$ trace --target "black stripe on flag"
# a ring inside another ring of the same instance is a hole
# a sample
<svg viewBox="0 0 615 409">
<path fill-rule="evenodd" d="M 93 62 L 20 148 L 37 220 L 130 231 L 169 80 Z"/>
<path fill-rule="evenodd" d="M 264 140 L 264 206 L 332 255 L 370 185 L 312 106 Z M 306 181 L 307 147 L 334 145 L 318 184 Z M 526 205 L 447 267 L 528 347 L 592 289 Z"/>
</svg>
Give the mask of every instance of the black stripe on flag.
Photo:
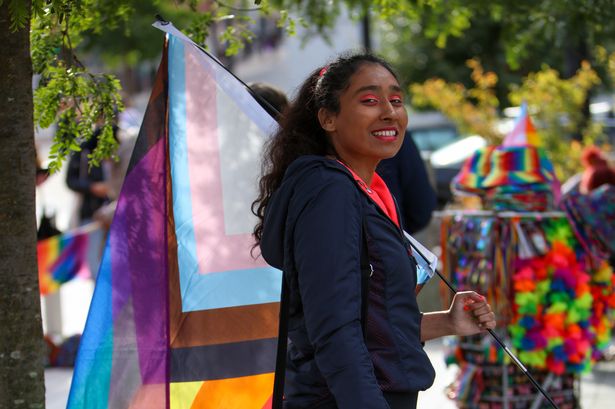
<svg viewBox="0 0 615 409">
<path fill-rule="evenodd" d="M 241 377 L 274 372 L 276 356 L 277 338 L 264 339 L 222 344 L 171 349 L 171 382 L 185 382 L 215 380 Z"/>
</svg>

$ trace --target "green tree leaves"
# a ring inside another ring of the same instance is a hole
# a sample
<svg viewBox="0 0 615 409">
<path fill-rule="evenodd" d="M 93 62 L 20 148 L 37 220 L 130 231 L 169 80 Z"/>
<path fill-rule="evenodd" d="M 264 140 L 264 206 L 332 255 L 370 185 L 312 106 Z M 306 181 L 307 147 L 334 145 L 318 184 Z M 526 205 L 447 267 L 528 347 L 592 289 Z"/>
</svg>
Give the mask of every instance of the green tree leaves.
<svg viewBox="0 0 615 409">
<path fill-rule="evenodd" d="M 81 62 L 75 54 L 77 45 L 86 31 L 97 31 L 104 27 L 110 27 L 119 20 L 126 17 L 131 7 L 118 0 L 103 1 L 91 0 L 55 0 L 42 7 L 40 1 L 31 27 L 31 52 L 34 72 L 40 80 L 34 95 L 34 115 L 35 125 L 45 128 L 56 124 L 57 128 L 50 154 L 49 170 L 53 172 L 58 170 L 71 151 L 77 151 L 81 142 L 91 138 L 96 128 L 101 127 L 99 144 L 91 155 L 91 164 L 99 164 L 102 159 L 112 157 L 118 143 L 113 136 L 113 124 L 117 113 L 123 109 L 120 94 L 120 83 L 113 75 L 92 73 Z"/>
</svg>

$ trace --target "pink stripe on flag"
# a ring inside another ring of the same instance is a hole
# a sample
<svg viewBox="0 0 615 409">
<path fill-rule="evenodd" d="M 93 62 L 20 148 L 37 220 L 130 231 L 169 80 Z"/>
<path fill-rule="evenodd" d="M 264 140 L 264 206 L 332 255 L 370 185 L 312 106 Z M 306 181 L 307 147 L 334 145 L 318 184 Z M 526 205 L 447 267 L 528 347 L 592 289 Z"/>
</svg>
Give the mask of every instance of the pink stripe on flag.
<svg viewBox="0 0 615 409">
<path fill-rule="evenodd" d="M 266 263 L 261 258 L 254 260 L 249 253 L 254 240 L 250 231 L 243 234 L 225 235 L 223 196 L 220 156 L 218 128 L 217 95 L 222 91 L 218 89 L 211 69 L 202 57 L 198 58 L 187 47 L 186 52 L 186 128 L 191 192 L 199 192 L 198 196 L 192 196 L 192 213 L 200 274 L 233 270 L 251 269 L 257 267 L 265 267 Z M 231 117 L 223 120 L 233 120 Z"/>
</svg>

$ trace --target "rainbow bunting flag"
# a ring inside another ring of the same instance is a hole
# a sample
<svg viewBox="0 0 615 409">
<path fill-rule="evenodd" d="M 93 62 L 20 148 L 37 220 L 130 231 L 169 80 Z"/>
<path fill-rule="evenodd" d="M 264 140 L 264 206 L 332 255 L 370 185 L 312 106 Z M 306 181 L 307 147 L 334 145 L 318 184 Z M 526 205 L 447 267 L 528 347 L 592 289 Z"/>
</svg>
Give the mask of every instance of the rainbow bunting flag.
<svg viewBox="0 0 615 409">
<path fill-rule="evenodd" d="M 247 88 L 223 67 L 170 24 L 156 23 L 156 27 L 167 33 L 162 60 L 120 196 L 101 264 L 86 326 L 78 353 L 68 404 L 68 409 L 181 408 L 260 409 L 270 407 L 277 340 L 281 272 L 266 265 L 263 259 L 251 257 L 252 229 L 256 221 L 249 209 L 256 192 L 262 145 L 277 124 L 253 98 Z"/>
<path fill-rule="evenodd" d="M 77 277 L 87 278 L 91 277 L 90 271 L 87 260 L 87 256 L 90 243 L 90 237 L 94 230 L 101 228 L 97 223 L 92 223 L 72 231 L 59 235 L 54 236 L 41 240 L 37 244 L 37 252 L 40 295 L 46 295 L 52 293 L 58 290 L 61 285 Z"/>
</svg>

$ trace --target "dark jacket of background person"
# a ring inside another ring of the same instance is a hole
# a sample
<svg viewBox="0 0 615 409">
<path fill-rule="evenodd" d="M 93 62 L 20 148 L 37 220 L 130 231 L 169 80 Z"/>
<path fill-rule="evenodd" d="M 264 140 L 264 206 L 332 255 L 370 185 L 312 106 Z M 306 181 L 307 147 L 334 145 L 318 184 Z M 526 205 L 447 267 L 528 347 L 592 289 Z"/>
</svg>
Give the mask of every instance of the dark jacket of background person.
<svg viewBox="0 0 615 409">
<path fill-rule="evenodd" d="M 80 221 L 92 219 L 94 212 L 107 202 L 107 198 L 94 195 L 91 191 L 92 184 L 99 182 L 104 182 L 105 178 L 104 172 L 102 166 L 89 166 L 89 161 L 87 156 L 96 148 L 100 130 L 96 130 L 92 137 L 81 144 L 81 151 L 77 152 L 73 152 L 68 163 L 66 179 L 67 186 L 73 191 L 82 194 L 82 199 L 81 206 L 79 210 L 79 215 Z"/>
<path fill-rule="evenodd" d="M 406 133 L 404 141 L 400 150 L 397 155 L 390 159 L 382 160 L 377 168 L 377 172 L 383 179 L 396 200 L 401 212 L 402 223 L 406 232 L 415 233 L 428 225 L 431 219 L 432 213 L 437 204 L 436 194 L 429 181 L 425 167 L 419 151 L 410 135 Z"/>
<path fill-rule="evenodd" d="M 421 317 L 413 290 L 416 285 L 416 264 L 409 252 L 400 230 L 357 185 L 350 173 L 339 162 L 319 156 L 303 156 L 293 162 L 287 170 L 281 186 L 273 195 L 265 213 L 263 234 L 260 246 L 264 259 L 273 266 L 282 269 L 289 288 L 289 341 L 285 391 L 285 409 L 303 408 L 378 409 L 389 408 L 382 392 L 413 392 L 426 389 L 433 384 L 435 372 L 420 342 Z M 362 334 L 361 313 L 361 273 L 360 262 L 363 222 L 367 235 L 369 261 L 373 268 L 369 286 L 369 302 L 366 337 Z"/>
</svg>

